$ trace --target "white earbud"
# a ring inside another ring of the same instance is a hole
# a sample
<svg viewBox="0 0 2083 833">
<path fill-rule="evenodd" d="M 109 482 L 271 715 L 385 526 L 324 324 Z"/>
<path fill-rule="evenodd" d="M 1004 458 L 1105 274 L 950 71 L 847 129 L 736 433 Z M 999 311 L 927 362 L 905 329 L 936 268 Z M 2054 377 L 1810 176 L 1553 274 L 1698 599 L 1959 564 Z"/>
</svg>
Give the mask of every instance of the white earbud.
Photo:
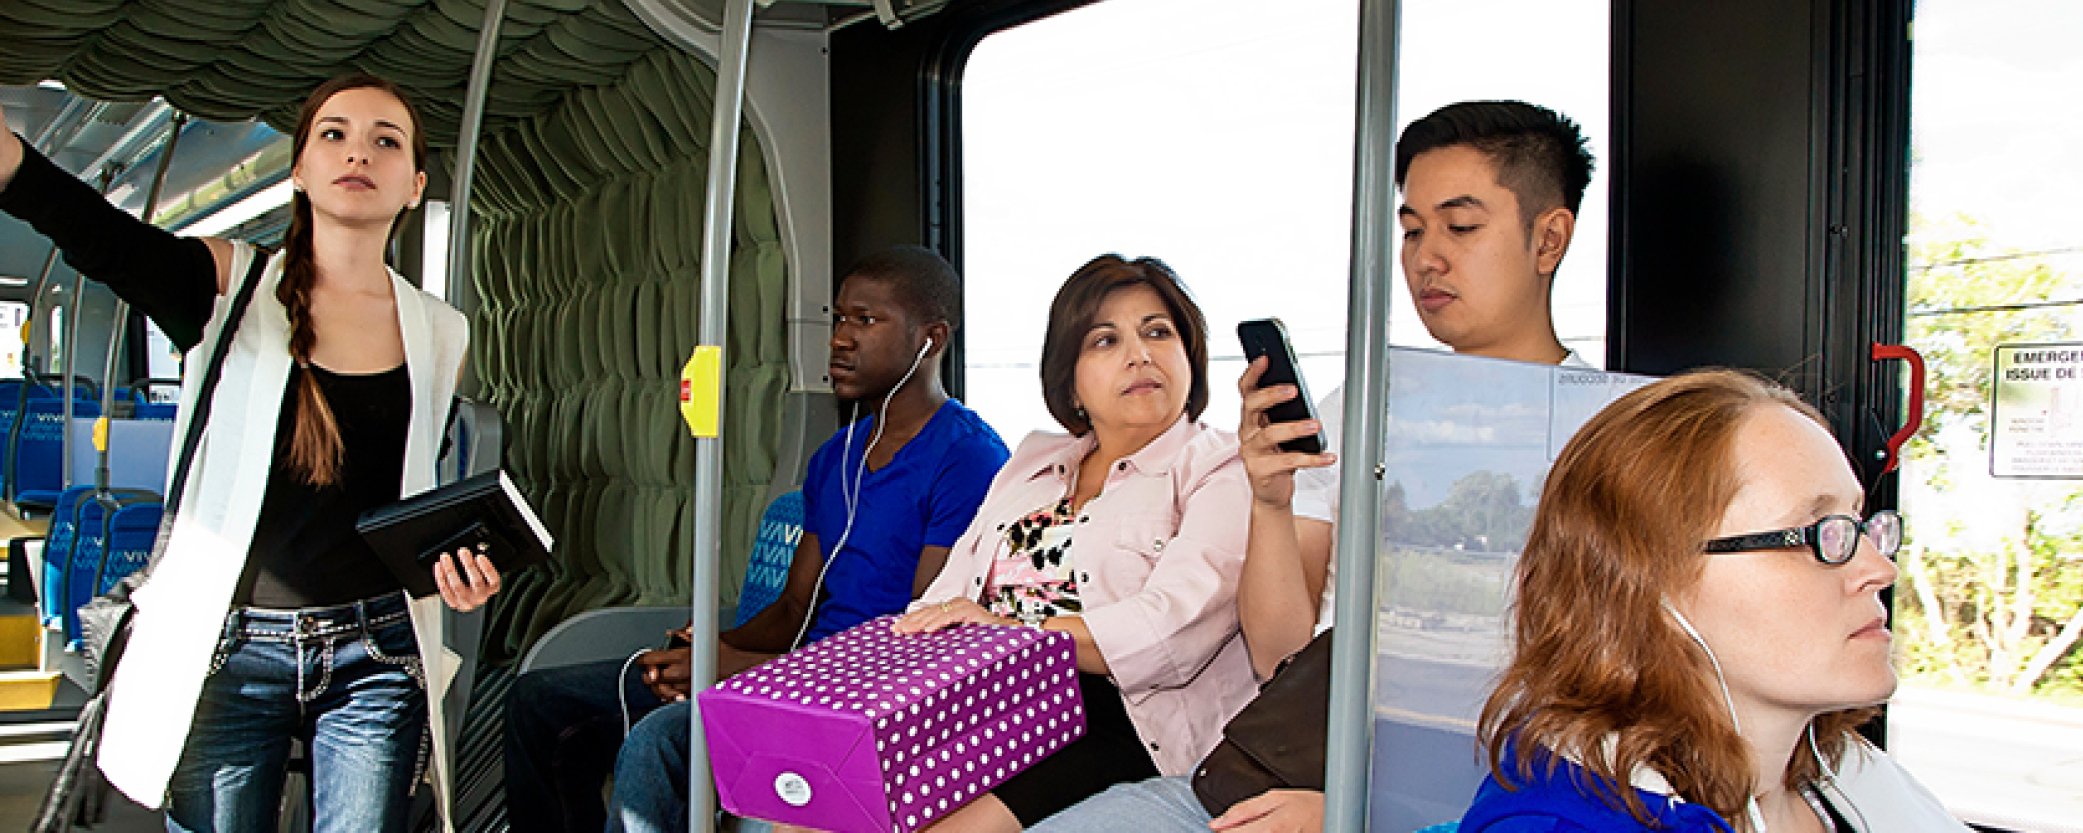
<svg viewBox="0 0 2083 833">
<path fill-rule="evenodd" d="M 922 359 L 931 349 L 935 343 L 931 337 L 927 337 L 919 352 L 919 358 Z"/>
</svg>

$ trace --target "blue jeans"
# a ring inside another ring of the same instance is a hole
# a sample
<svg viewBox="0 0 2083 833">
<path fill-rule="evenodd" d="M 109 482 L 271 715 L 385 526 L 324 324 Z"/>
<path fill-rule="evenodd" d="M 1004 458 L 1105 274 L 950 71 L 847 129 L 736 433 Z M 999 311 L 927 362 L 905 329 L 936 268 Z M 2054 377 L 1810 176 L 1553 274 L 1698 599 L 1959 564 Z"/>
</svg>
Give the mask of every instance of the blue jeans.
<svg viewBox="0 0 2083 833">
<path fill-rule="evenodd" d="M 170 784 L 166 821 L 169 832 L 276 830 L 291 739 L 304 739 L 310 764 L 314 833 L 401 831 L 407 827 L 410 791 L 423 761 L 427 707 L 423 674 L 403 593 L 334 607 L 288 611 L 241 608 L 229 613 L 182 757 Z"/>
<path fill-rule="evenodd" d="M 605 830 L 609 833 L 678 833 L 687 829 L 688 739 L 696 704 L 691 700 L 662 706 L 634 726 L 626 738 L 615 763 L 615 784 Z M 742 833 L 767 833 L 773 828 L 768 822 L 741 818 L 719 829 Z"/>
<path fill-rule="evenodd" d="M 687 830 L 688 798 L 688 747 L 695 702 L 691 699 L 661 706 L 637 723 L 624 740 L 613 769 L 615 781 L 605 829 L 609 833 L 676 833 Z"/>
<path fill-rule="evenodd" d="M 1206 833 L 1212 820 L 1193 792 L 1189 776 L 1155 778 L 1114 786 L 1026 829 L 1029 833 Z"/>
<path fill-rule="evenodd" d="M 504 759 L 506 801 L 512 833 L 557 833 L 602 830 L 607 815 L 601 797 L 624 737 L 622 705 L 625 698 L 633 721 L 641 718 L 659 705 L 659 699 L 641 682 L 635 668 L 619 679 L 625 660 L 614 660 L 537 670 L 520 675 L 509 690 L 506 709 Z"/>
</svg>

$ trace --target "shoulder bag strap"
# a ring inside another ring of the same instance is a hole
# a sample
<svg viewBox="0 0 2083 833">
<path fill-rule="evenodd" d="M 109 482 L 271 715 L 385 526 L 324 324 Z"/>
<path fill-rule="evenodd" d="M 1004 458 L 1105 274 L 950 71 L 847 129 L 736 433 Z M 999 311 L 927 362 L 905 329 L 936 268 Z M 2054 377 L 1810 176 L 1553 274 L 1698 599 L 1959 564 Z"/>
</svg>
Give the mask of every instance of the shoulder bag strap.
<svg viewBox="0 0 2083 833">
<path fill-rule="evenodd" d="M 155 565 L 163 553 L 165 540 L 172 527 L 171 521 L 181 504 L 201 436 L 209 418 L 216 388 L 225 359 L 236 336 L 239 325 L 271 257 L 267 251 L 255 247 L 252 251 L 251 262 L 234 296 L 226 319 L 213 346 L 197 391 L 175 466 L 163 503 L 166 522 L 161 526 L 159 546 L 155 547 L 151 562 Z"/>
</svg>

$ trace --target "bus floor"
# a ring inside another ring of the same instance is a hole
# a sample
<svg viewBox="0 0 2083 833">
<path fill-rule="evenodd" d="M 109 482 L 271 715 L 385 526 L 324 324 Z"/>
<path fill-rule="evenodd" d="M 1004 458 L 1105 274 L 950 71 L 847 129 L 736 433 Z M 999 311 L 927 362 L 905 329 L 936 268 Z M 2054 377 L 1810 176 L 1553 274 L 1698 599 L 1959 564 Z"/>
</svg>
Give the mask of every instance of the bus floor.
<svg viewBox="0 0 2083 833">
<path fill-rule="evenodd" d="M 15 830 L 26 829 L 35 816 L 42 798 L 65 750 L 70 724 L 0 724 L 0 766 L 0 829 Z M 79 829 L 103 833 L 155 833 L 166 830 L 160 812 L 144 809 L 111 792 L 104 821 Z M 18 734 L 7 730 L 32 729 Z"/>
</svg>

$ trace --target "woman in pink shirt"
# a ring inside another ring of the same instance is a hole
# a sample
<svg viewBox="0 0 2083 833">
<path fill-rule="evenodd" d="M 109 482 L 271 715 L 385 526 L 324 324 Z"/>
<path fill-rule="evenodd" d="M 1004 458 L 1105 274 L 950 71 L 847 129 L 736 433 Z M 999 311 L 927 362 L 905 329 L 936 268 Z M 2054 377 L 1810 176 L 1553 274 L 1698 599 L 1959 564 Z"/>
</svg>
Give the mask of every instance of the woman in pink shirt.
<svg viewBox="0 0 2083 833">
<path fill-rule="evenodd" d="M 1044 399 L 1067 434 L 1036 432 L 1025 439 L 995 479 L 969 529 L 951 550 L 944 568 L 896 629 L 911 634 L 970 624 L 1022 624 L 1074 636 L 1089 730 L 1086 736 L 934 825 L 936 831 L 1015 831 L 1116 784 L 1188 772 L 1220 740 L 1222 727 L 1253 695 L 1256 687 L 1235 611 L 1250 497 L 1234 436 L 1198 422 L 1208 398 L 1206 327 L 1202 313 L 1168 267 L 1159 261 L 1104 255 L 1084 265 L 1066 281 L 1052 304 L 1041 363 Z"/>
</svg>

